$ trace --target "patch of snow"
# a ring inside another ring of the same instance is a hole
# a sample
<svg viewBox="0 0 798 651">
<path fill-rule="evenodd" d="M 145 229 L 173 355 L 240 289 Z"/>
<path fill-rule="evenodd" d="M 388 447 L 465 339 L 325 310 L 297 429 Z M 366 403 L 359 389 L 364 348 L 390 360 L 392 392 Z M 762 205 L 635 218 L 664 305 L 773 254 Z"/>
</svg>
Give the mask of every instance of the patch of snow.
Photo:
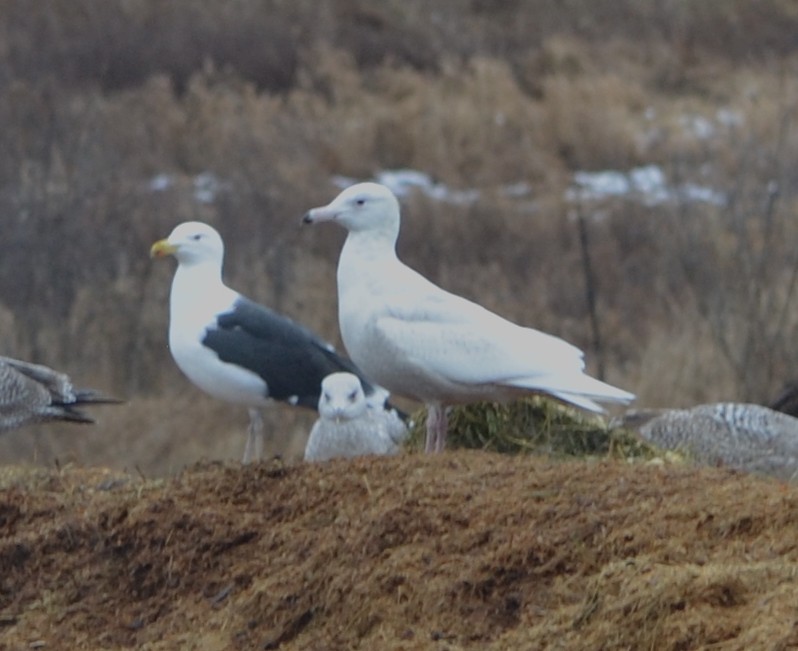
<svg viewBox="0 0 798 651">
<path fill-rule="evenodd" d="M 632 192 L 637 194 L 643 197 L 645 203 L 661 203 L 667 200 L 668 196 L 667 182 L 664 172 L 659 166 L 652 165 L 634 168 L 628 173 Z"/>
<path fill-rule="evenodd" d="M 447 203 L 462 205 L 469 205 L 475 203 L 479 198 L 481 193 L 478 189 L 460 190 L 452 190 L 442 184 L 434 184 L 430 189 L 421 189 L 428 197 Z"/>
<path fill-rule="evenodd" d="M 716 121 L 721 125 L 727 128 L 733 128 L 742 126 L 744 123 L 744 119 L 740 113 L 730 108 L 720 108 L 716 113 Z"/>
<path fill-rule="evenodd" d="M 700 140 L 708 140 L 716 134 L 716 125 L 709 119 L 700 115 L 685 115 L 680 118 L 680 123 L 685 130 Z"/>
<path fill-rule="evenodd" d="M 609 170 L 608 171 L 592 172 L 577 171 L 573 174 L 573 179 L 577 187 L 568 189 L 566 196 L 570 199 L 599 199 L 612 196 L 621 196 L 630 193 L 630 182 L 626 173 Z"/>
<path fill-rule="evenodd" d="M 724 205 L 727 199 L 723 193 L 708 187 L 692 183 L 686 183 L 674 188 L 668 182 L 664 172 L 658 165 L 649 165 L 631 169 L 627 172 L 612 170 L 593 172 L 577 171 L 573 177 L 573 185 L 565 191 L 565 199 L 572 202 L 583 201 L 596 201 L 608 198 L 625 198 L 637 201 L 648 206 L 660 205 L 677 200 L 708 203 L 715 205 Z"/>
<path fill-rule="evenodd" d="M 680 198 L 688 202 L 699 202 L 719 206 L 723 206 L 727 203 L 727 199 L 724 193 L 705 186 L 698 185 L 693 183 L 686 183 L 676 188 Z"/>
<path fill-rule="evenodd" d="M 687 183 L 677 186 L 670 185 L 662 168 L 653 164 L 633 168 L 627 171 L 609 170 L 594 172 L 577 171 L 573 176 L 573 184 L 565 191 L 565 199 L 571 202 L 594 202 L 609 198 L 621 198 L 639 202 L 647 206 L 655 206 L 677 201 L 698 202 L 721 206 L 727 202 L 725 194 L 712 188 L 694 183 Z M 428 173 L 410 169 L 381 170 L 371 180 L 387 186 L 399 197 L 405 197 L 414 192 L 419 192 L 434 200 L 457 205 L 471 205 L 482 197 L 479 189 L 455 190 L 441 183 L 436 183 Z M 520 181 L 499 187 L 498 192 L 501 196 L 519 201 L 519 208 L 527 212 L 534 212 L 538 206 L 528 201 L 533 189 L 529 183 Z M 332 184 L 342 190 L 362 180 L 351 177 L 337 175 L 331 178 Z"/>
<path fill-rule="evenodd" d="M 500 187 L 500 193 L 504 196 L 510 198 L 520 198 L 525 197 L 531 194 L 532 188 L 529 183 L 522 181 Z"/>
<path fill-rule="evenodd" d="M 193 196 L 198 203 L 209 204 L 213 202 L 217 196 L 227 185 L 211 172 L 202 172 L 194 177 L 193 182 Z"/>
<path fill-rule="evenodd" d="M 397 169 L 393 170 L 383 170 L 377 173 L 374 178 L 375 181 L 388 187 L 398 196 L 406 196 L 412 189 L 420 189 L 426 193 L 430 192 L 435 185 L 430 175 L 420 171 L 409 169 Z"/>
<path fill-rule="evenodd" d="M 744 122 L 743 116 L 737 111 L 727 107 L 718 109 L 712 118 L 705 117 L 701 115 L 691 114 L 681 116 L 679 121 L 682 127 L 690 134 L 701 140 L 707 140 L 718 135 L 719 128 L 729 130 L 742 126 Z"/>
<path fill-rule="evenodd" d="M 203 172 L 194 176 L 191 182 L 192 194 L 195 200 L 200 203 L 207 204 L 212 203 L 216 198 L 219 193 L 229 187 L 229 183 L 223 181 L 212 172 Z M 175 186 L 182 178 L 165 173 L 159 173 L 148 180 L 146 186 L 149 191 L 154 192 L 162 192 Z M 185 184 L 181 184 L 181 188 Z"/>
<path fill-rule="evenodd" d="M 475 189 L 461 190 L 454 190 L 444 184 L 434 182 L 428 173 L 410 169 L 395 169 L 393 170 L 383 170 L 377 173 L 371 180 L 389 187 L 398 197 L 404 197 L 413 191 L 419 191 L 430 198 L 447 203 L 466 205 L 473 203 L 479 199 L 480 191 Z M 361 181 L 350 177 L 337 175 L 332 177 L 333 184 L 341 190 Z"/>
<path fill-rule="evenodd" d="M 167 189 L 173 185 L 173 180 L 169 174 L 161 173 L 154 176 L 149 180 L 148 185 L 149 190 L 153 192 L 160 192 Z"/>
</svg>

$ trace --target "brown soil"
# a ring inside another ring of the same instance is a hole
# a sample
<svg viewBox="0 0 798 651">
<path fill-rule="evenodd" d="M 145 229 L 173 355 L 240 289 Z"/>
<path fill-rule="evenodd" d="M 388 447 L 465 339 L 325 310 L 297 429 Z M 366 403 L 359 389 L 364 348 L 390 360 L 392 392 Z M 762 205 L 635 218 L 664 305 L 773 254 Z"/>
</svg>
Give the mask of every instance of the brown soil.
<svg viewBox="0 0 798 651">
<path fill-rule="evenodd" d="M 249 466 L 210 464 L 193 467 L 174 479 L 154 481 L 93 469 L 30 470 L 6 468 L 0 482 L 0 649 L 437 649 L 785 649 L 798 647 L 798 487 L 723 470 L 606 461 L 567 462 L 464 451 L 435 456 L 410 455 L 288 467 L 272 462 Z"/>
</svg>

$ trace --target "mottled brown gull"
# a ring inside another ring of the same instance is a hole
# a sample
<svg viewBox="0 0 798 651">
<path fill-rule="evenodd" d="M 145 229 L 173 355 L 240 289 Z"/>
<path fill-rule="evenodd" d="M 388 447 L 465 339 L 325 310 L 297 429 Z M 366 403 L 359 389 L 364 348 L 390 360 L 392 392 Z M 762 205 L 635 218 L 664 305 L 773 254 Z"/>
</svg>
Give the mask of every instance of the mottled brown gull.
<svg viewBox="0 0 798 651">
<path fill-rule="evenodd" d="M 685 409 L 640 410 L 629 411 L 621 420 L 624 426 L 638 431 L 643 438 L 664 449 L 682 451 L 697 462 L 712 466 L 724 466 L 791 480 L 798 469 L 798 419 L 760 405 L 743 403 L 712 403 Z"/>
<path fill-rule="evenodd" d="M 79 389 L 74 387 L 68 375 L 54 370 L 46 366 L 22 361 L 6 357 L 0 357 L 0 433 L 32 423 L 50 421 L 63 421 L 83 423 L 94 423 L 93 419 L 79 409 L 85 405 L 120 402 L 92 389 Z"/>
</svg>

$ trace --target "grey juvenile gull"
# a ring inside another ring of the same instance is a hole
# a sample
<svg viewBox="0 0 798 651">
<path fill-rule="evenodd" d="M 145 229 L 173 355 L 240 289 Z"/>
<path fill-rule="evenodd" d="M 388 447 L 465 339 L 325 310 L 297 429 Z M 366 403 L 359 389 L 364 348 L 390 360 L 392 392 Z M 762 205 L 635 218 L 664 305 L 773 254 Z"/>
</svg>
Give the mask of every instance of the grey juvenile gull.
<svg viewBox="0 0 798 651">
<path fill-rule="evenodd" d="M 352 457 L 371 454 L 380 455 L 394 454 L 399 451 L 402 442 L 408 434 L 407 428 L 395 411 L 375 408 L 367 403 L 359 379 L 351 373 L 333 373 L 322 381 L 322 393 L 318 404 L 319 418 L 312 428 L 306 447 L 304 457 L 306 461 L 322 461 L 338 457 Z"/>
<path fill-rule="evenodd" d="M 43 365 L 29 363 L 5 357 L 0 357 L 0 433 L 31 423 L 46 421 L 65 421 L 83 423 L 94 423 L 93 419 L 81 411 L 80 407 L 87 405 L 120 402 L 92 389 L 76 389 L 67 375 Z"/>
<path fill-rule="evenodd" d="M 798 419 L 760 405 L 743 403 L 715 403 L 701 405 L 687 409 L 639 410 L 629 411 L 621 420 L 625 427 L 638 431 L 643 438 L 664 449 L 684 451 L 698 463 L 713 466 L 724 466 L 791 480 L 798 469 Z"/>
<path fill-rule="evenodd" d="M 349 230 L 337 267 L 340 329 L 348 353 L 369 378 L 395 393 L 425 402 L 428 407 L 426 451 L 438 451 L 444 449 L 447 426 L 446 404 L 502 399 L 529 392 L 544 393 L 591 411 L 604 411 L 596 401 L 629 403 L 634 395 L 584 374 L 583 352 L 567 342 L 534 329 L 518 326 L 470 301 L 443 290 L 401 262 L 394 251 L 400 228 L 399 202 L 387 187 L 373 183 L 360 183 L 345 190 L 328 205 L 310 210 L 304 217 L 306 224 L 333 220 Z"/>
<path fill-rule="evenodd" d="M 208 224 L 187 221 L 177 226 L 167 238 L 154 243 L 151 248 L 152 257 L 173 255 L 178 262 L 171 289 L 170 304 L 169 347 L 176 364 L 195 385 L 215 398 L 249 407 L 250 425 L 243 461 L 248 462 L 262 455 L 263 425 L 259 409 L 275 401 L 313 409 L 317 409 L 322 379 L 333 372 L 348 371 L 358 375 L 371 402 L 383 405 L 388 392 L 369 383 L 350 361 L 338 355 L 332 346 L 298 323 L 248 299 L 225 285 L 222 280 L 224 246 L 220 234 Z"/>
</svg>

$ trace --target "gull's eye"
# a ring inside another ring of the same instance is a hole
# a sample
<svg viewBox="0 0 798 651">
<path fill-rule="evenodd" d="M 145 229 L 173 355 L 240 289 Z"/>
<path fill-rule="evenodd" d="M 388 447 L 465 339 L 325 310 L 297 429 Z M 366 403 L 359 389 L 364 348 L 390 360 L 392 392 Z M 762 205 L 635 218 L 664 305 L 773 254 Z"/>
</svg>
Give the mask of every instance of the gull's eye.
<svg viewBox="0 0 798 651">
<path fill-rule="evenodd" d="M 194 241 L 198 241 L 202 239 L 203 237 L 203 235 L 198 233 L 191 236 L 190 235 L 190 239 Z"/>
<path fill-rule="evenodd" d="M 356 205 L 361 206 L 365 205 L 366 201 L 366 199 L 361 197 L 355 200 Z"/>
<path fill-rule="evenodd" d="M 332 399 L 330 394 L 326 392 L 323 395 L 323 397 L 324 401 L 328 403 L 331 402 Z"/>
<path fill-rule="evenodd" d="M 348 395 L 348 399 L 350 403 L 354 403 L 356 401 L 357 397 L 357 391 L 355 390 Z"/>
</svg>

